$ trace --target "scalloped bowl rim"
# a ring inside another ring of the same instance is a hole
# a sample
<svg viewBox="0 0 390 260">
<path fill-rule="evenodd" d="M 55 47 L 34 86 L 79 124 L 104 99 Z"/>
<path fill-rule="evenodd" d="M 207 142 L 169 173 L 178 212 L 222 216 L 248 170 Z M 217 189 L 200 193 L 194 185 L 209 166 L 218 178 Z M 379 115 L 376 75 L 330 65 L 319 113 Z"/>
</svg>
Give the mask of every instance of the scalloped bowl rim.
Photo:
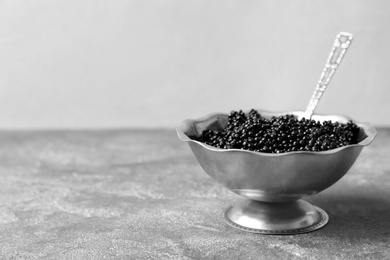
<svg viewBox="0 0 390 260">
<path fill-rule="evenodd" d="M 374 139 L 377 134 L 377 132 L 374 126 L 368 123 L 356 121 L 347 116 L 343 115 L 328 115 L 316 114 L 312 116 L 312 119 L 317 120 L 320 118 L 324 121 L 328 120 L 341 122 L 337 120 L 331 120 L 336 118 L 341 119 L 346 122 L 350 120 L 352 121 L 362 129 L 365 131 L 366 137 L 358 143 L 340 147 L 331 150 L 314 152 L 312 151 L 296 151 L 280 153 L 269 153 L 259 152 L 242 149 L 227 149 L 217 148 L 195 140 L 191 139 L 185 132 L 192 127 L 195 123 L 202 122 L 206 121 L 214 117 L 223 116 L 225 117 L 229 114 L 223 113 L 212 113 L 205 116 L 201 117 L 197 119 L 188 119 L 184 120 L 180 126 L 176 129 L 178 136 L 182 141 L 191 142 L 195 143 L 202 146 L 207 149 L 212 151 L 224 153 L 233 152 L 239 152 L 255 154 L 263 156 L 277 157 L 278 156 L 288 156 L 294 154 L 301 154 L 324 155 L 332 154 L 351 147 L 355 147 L 366 146 L 370 144 Z M 303 118 L 306 112 L 300 111 L 272 112 L 266 110 L 256 109 L 262 116 L 270 117 L 273 116 L 279 116 L 289 114 L 295 115 L 299 118 Z"/>
</svg>

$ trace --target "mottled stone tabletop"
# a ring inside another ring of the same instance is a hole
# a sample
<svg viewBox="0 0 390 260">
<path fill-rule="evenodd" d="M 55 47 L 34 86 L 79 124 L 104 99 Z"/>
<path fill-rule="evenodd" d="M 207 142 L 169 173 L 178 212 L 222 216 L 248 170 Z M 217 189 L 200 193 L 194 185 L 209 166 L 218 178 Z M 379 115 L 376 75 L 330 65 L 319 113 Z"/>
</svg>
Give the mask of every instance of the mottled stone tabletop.
<svg viewBox="0 0 390 260">
<path fill-rule="evenodd" d="M 390 129 L 380 128 L 376 140 L 369 146 L 364 148 L 359 158 L 347 174 L 337 183 L 321 193 L 305 199 L 325 210 L 331 219 L 324 228 L 314 232 L 298 235 L 261 235 L 243 232 L 226 225 L 222 218 L 222 210 L 243 198 L 228 191 L 214 181 L 204 173 L 187 145 L 178 139 L 174 130 L 125 130 L 0 132 L 0 259 L 390 259 Z"/>
</svg>

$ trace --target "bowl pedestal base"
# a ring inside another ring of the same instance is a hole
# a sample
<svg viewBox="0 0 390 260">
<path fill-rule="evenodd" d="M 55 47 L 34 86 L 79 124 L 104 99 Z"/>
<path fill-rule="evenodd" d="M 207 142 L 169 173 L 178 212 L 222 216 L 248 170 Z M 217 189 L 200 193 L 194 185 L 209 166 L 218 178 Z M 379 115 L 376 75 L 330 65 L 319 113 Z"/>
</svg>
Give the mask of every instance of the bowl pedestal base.
<svg viewBox="0 0 390 260">
<path fill-rule="evenodd" d="M 301 199 L 300 200 L 285 202 L 263 202 L 251 200 L 244 200 L 226 209 L 223 214 L 225 222 L 232 227 L 249 232 L 262 234 L 279 235 L 283 234 L 288 235 L 305 233 L 314 231 L 320 229 L 328 223 L 329 217 L 325 211 Z"/>
</svg>

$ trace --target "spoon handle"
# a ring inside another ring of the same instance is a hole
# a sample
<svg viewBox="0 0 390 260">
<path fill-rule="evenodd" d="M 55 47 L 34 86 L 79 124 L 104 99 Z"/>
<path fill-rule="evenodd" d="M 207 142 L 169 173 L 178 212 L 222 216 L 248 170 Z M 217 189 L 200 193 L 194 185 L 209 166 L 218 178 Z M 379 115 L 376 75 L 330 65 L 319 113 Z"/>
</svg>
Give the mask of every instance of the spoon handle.
<svg viewBox="0 0 390 260">
<path fill-rule="evenodd" d="M 328 85 L 335 72 L 342 60 L 352 41 L 353 37 L 351 33 L 344 32 L 340 32 L 337 36 L 320 77 L 320 78 L 307 107 L 305 112 L 308 118 L 311 118 L 313 114 L 315 109 Z"/>
</svg>

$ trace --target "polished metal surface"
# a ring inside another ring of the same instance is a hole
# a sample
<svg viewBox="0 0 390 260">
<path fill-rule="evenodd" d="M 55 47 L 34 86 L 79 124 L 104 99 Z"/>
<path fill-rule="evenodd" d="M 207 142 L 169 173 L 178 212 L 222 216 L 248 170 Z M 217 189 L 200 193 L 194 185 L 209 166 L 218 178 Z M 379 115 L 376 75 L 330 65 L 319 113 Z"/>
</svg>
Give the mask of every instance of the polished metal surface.
<svg viewBox="0 0 390 260">
<path fill-rule="evenodd" d="M 269 203 L 250 200 L 243 200 L 242 202 L 228 208 L 224 212 L 224 219 L 227 224 L 235 228 L 254 233 L 267 234 L 298 234 L 310 232 L 321 228 L 328 223 L 329 218 L 325 211 L 308 203 L 308 202 L 301 200 L 291 202 L 279 203 Z"/>
<path fill-rule="evenodd" d="M 201 166 L 208 175 L 228 189 L 248 199 L 264 203 L 251 204 L 251 209 L 255 208 L 255 212 L 262 212 L 266 215 L 275 216 L 286 206 L 297 211 L 303 210 L 306 215 L 314 216 L 314 218 L 303 221 L 303 226 L 297 227 L 294 218 L 287 218 L 281 229 L 277 228 L 278 232 L 284 232 L 290 230 L 300 230 L 313 226 L 317 222 L 323 223 L 314 207 L 301 207 L 302 202 L 294 203 L 303 197 L 315 194 L 331 186 L 346 174 L 359 155 L 363 147 L 371 143 L 375 137 L 376 131 L 374 127 L 366 123 L 355 122 L 360 128 L 358 143 L 326 151 L 318 152 L 301 151 L 276 154 L 256 152 L 236 149 L 222 149 L 213 147 L 191 139 L 190 136 L 198 136 L 206 129 L 222 129 L 227 123 L 228 114 L 217 113 L 195 120 L 189 119 L 184 121 L 177 131 L 179 138 L 187 142 Z M 240 226 L 252 229 L 258 229 L 261 234 L 264 230 L 275 231 L 275 226 L 264 220 L 264 217 L 259 215 L 258 221 L 265 222 L 257 228 L 251 226 L 252 221 L 248 218 L 256 219 L 256 214 L 249 214 L 247 210 L 243 211 L 237 210 L 242 208 L 249 209 L 240 205 L 228 210 L 226 218 Z M 312 119 L 320 121 L 330 120 L 345 123 L 352 119 L 345 116 L 337 115 L 314 115 Z M 274 113 L 262 110 L 258 110 L 261 115 L 265 117 L 279 116 L 285 114 L 292 114 L 300 118 L 305 117 L 305 112 L 296 112 Z M 247 220 L 236 222 L 237 218 Z M 242 213 L 245 217 L 236 217 Z M 265 206 L 268 210 L 264 211 Z M 286 204 L 278 204 L 282 202 Z"/>
<path fill-rule="evenodd" d="M 321 74 L 320 78 L 313 94 L 306 109 L 307 118 L 311 118 L 321 98 L 329 83 L 341 62 L 352 41 L 353 37 L 351 33 L 344 32 L 340 32 L 336 37 L 332 48 L 325 65 Z"/>
<path fill-rule="evenodd" d="M 227 122 L 228 114 L 213 114 L 197 120 L 186 120 L 177 130 L 180 139 L 188 143 L 200 164 L 207 174 L 233 192 L 250 199 L 267 202 L 278 202 L 289 201 L 315 194 L 331 186 L 347 172 L 354 163 L 364 146 L 372 142 L 376 134 L 375 128 L 368 124 L 355 122 L 361 129 L 358 144 L 350 145 L 326 151 L 318 152 L 301 151 L 276 154 L 264 153 L 235 149 L 220 149 L 192 140 L 189 136 L 200 135 L 204 129 L 221 129 Z M 321 121 L 330 120 L 345 123 L 351 120 L 345 116 L 335 115 L 315 115 L 312 119 Z M 288 113 L 272 113 L 260 110 L 258 111 L 265 117 L 277 116 Z M 295 115 L 299 118 L 303 116 L 304 112 L 287 112 Z"/>
</svg>

